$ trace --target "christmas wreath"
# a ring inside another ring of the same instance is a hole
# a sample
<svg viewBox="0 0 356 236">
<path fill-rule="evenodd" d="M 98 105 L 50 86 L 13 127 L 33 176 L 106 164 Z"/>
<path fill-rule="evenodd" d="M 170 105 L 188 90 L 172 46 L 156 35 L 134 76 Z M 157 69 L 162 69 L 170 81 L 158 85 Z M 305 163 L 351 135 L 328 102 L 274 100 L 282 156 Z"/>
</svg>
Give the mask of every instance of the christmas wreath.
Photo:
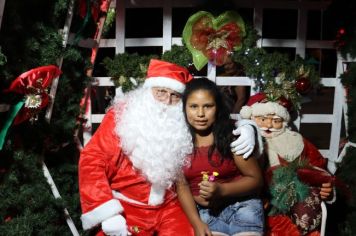
<svg viewBox="0 0 356 236">
<path fill-rule="evenodd" d="M 183 40 L 186 46 L 192 54 L 193 62 L 197 70 L 201 70 L 210 60 L 214 64 L 219 66 L 224 64 L 227 62 L 227 58 L 235 51 L 239 50 L 242 46 L 242 41 L 245 34 L 245 28 L 244 21 L 237 12 L 231 11 L 224 12 L 216 18 L 211 13 L 204 11 L 199 11 L 191 16 L 188 20 L 183 30 Z"/>
</svg>

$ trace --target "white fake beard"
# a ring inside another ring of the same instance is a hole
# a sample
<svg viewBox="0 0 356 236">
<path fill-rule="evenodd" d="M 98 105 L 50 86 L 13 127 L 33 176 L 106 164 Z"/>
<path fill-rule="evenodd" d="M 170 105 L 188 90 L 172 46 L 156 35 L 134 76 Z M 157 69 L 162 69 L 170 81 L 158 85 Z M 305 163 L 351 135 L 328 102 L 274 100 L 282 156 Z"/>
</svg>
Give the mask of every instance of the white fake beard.
<svg viewBox="0 0 356 236">
<path fill-rule="evenodd" d="M 121 146 L 123 150 L 132 162 L 134 167 L 139 170 L 150 183 L 166 189 L 170 187 L 176 180 L 183 166 L 188 164 L 187 155 L 191 153 L 193 148 L 191 135 L 187 126 L 182 109 L 182 101 L 175 105 L 166 105 L 154 99 L 151 88 L 138 88 L 119 100 L 123 100 L 126 106 L 122 112 L 122 116 L 117 121 L 115 131 L 121 139 Z M 114 102 L 119 103 L 120 101 Z"/>
<path fill-rule="evenodd" d="M 273 128 L 259 127 L 259 128 L 261 132 L 261 136 L 265 138 L 272 138 L 276 137 L 285 132 L 287 124 L 284 121 L 282 128 L 278 129 Z"/>
</svg>

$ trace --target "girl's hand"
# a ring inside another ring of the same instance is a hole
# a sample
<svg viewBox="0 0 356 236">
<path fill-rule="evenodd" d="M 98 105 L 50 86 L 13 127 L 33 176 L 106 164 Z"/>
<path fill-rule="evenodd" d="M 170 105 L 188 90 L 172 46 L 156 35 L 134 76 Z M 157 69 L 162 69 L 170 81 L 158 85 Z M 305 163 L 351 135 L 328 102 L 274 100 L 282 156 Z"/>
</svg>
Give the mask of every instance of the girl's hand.
<svg viewBox="0 0 356 236">
<path fill-rule="evenodd" d="M 212 234 L 208 226 L 208 225 L 201 221 L 196 225 L 194 225 L 194 235 L 197 236 L 212 236 Z"/>
<path fill-rule="evenodd" d="M 320 190 L 320 196 L 322 200 L 328 200 L 332 198 L 333 196 L 333 188 L 332 183 L 323 183 Z"/>
<path fill-rule="evenodd" d="M 193 197 L 196 203 L 204 207 L 208 207 L 210 204 L 211 203 L 207 200 L 198 195 Z"/>
<path fill-rule="evenodd" d="M 199 185 L 200 189 L 199 194 L 199 196 L 203 198 L 203 199 L 210 200 L 219 196 L 221 184 L 217 182 L 202 181 Z"/>
</svg>

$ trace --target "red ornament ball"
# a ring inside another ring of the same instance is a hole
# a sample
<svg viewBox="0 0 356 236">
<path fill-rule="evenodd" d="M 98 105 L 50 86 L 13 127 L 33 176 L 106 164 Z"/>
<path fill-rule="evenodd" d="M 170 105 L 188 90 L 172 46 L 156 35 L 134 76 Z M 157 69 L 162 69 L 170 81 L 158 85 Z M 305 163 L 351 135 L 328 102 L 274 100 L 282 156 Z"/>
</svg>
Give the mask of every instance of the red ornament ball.
<svg viewBox="0 0 356 236">
<path fill-rule="evenodd" d="M 295 86 L 298 93 L 303 94 L 304 94 L 308 93 L 312 86 L 311 87 L 311 83 L 309 79 L 305 77 L 300 77 L 300 79 L 299 77 L 295 83 Z"/>
</svg>

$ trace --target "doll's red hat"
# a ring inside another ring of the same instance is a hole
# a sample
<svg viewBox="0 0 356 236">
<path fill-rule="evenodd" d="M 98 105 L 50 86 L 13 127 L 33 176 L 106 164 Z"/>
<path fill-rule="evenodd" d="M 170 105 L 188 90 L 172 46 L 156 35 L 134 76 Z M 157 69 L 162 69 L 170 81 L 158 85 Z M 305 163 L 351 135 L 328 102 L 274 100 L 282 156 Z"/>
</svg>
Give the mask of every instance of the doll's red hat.
<svg viewBox="0 0 356 236">
<path fill-rule="evenodd" d="M 143 86 L 146 87 L 163 87 L 168 88 L 180 93 L 184 91 L 186 83 L 193 79 L 192 75 L 189 72 L 186 68 L 175 64 L 155 59 L 151 59 L 149 66 L 148 65 L 147 77 Z"/>
<path fill-rule="evenodd" d="M 241 108 L 240 113 L 240 114 L 243 119 L 251 119 L 251 117 L 256 116 L 270 115 L 274 115 L 278 116 L 282 118 L 287 122 L 290 120 L 290 115 L 287 108 L 279 103 L 278 101 L 268 101 L 267 97 L 265 93 L 261 92 L 254 95 L 250 97 L 246 105 Z"/>
<path fill-rule="evenodd" d="M 267 101 L 267 97 L 265 93 L 259 92 L 261 93 L 256 93 L 255 95 L 251 96 L 250 97 L 246 105 L 249 106 L 251 106 L 256 103 L 259 102 Z"/>
</svg>

